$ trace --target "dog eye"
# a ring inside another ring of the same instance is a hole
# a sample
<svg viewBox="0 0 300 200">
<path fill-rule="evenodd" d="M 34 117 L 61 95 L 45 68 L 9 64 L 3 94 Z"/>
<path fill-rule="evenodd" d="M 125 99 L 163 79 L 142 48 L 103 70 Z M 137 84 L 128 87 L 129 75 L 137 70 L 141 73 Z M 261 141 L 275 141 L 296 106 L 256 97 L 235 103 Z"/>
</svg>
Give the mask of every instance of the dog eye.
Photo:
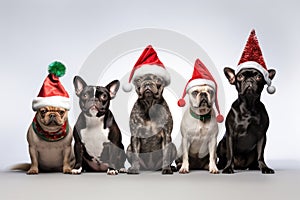
<svg viewBox="0 0 300 200">
<path fill-rule="evenodd" d="M 43 109 L 41 109 L 40 112 L 42 114 L 46 114 L 47 110 Z"/>
<path fill-rule="evenodd" d="M 192 94 L 193 96 L 197 96 L 199 92 L 197 91 L 193 91 Z"/>
<path fill-rule="evenodd" d="M 243 76 L 245 75 L 239 74 L 237 77 L 237 78 L 239 81 L 243 81 L 245 77 Z"/>
<path fill-rule="evenodd" d="M 258 80 L 258 81 L 262 79 L 262 76 L 258 74 L 257 76 L 256 74 L 256 80 Z"/>
<path fill-rule="evenodd" d="M 59 113 L 62 117 L 65 113 L 65 111 L 59 111 Z"/>
<path fill-rule="evenodd" d="M 82 97 L 84 98 L 82 99 L 87 99 L 88 97 L 87 93 L 86 95 L 85 93 Z"/>
<path fill-rule="evenodd" d="M 101 95 L 101 99 L 103 100 L 107 100 L 108 96 L 106 94 L 102 94 L 104 95 Z"/>
</svg>

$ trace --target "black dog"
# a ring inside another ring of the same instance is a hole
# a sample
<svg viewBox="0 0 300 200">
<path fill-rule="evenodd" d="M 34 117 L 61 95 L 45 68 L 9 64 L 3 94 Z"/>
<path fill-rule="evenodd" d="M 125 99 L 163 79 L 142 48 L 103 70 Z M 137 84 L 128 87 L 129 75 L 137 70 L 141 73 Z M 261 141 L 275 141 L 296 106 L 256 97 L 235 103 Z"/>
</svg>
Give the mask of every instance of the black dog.
<svg viewBox="0 0 300 200">
<path fill-rule="evenodd" d="M 131 112 L 130 119 L 131 142 L 127 150 L 127 158 L 131 165 L 127 172 L 130 174 L 138 174 L 140 169 L 145 170 L 157 170 L 162 169 L 162 174 L 172 174 L 174 169 L 171 168 L 171 163 L 175 160 L 177 151 L 175 146 L 172 142 L 171 135 L 173 124 L 172 116 L 169 110 L 169 108 L 165 100 L 162 95 L 165 84 L 163 79 L 161 77 L 151 74 L 147 74 L 133 80 L 138 97 Z"/>
<path fill-rule="evenodd" d="M 124 164 L 126 159 L 121 133 L 111 111 L 109 110 L 110 100 L 114 98 L 119 88 L 120 84 L 118 80 L 114 80 L 105 87 L 99 86 L 88 86 L 83 79 L 76 75 L 73 82 L 76 94 L 79 98 L 79 104 L 82 111 L 77 120 L 73 133 L 75 141 L 75 145 L 74 147 L 75 151 L 76 163 L 72 173 L 81 173 L 81 169 L 88 171 L 107 171 L 108 174 L 113 175 L 117 174 L 119 169 L 124 170 Z"/>
<path fill-rule="evenodd" d="M 233 104 L 226 118 L 225 127 L 226 125 L 226 132 L 223 138 L 220 142 L 217 149 L 217 154 L 219 158 L 218 167 L 219 169 L 223 169 L 223 173 L 234 173 L 233 169 L 245 169 L 256 170 L 260 169 L 262 173 L 271 174 L 275 172 L 267 166 L 264 160 L 264 151 L 266 143 L 266 134 L 269 124 L 269 118 L 264 105 L 260 100 L 261 94 L 266 83 L 261 72 L 252 68 L 241 69 L 236 75 L 234 70 L 230 68 L 225 68 L 224 72 L 231 85 L 235 85 L 238 92 L 238 99 Z M 275 75 L 276 71 L 272 69 L 268 71 L 269 75 L 269 79 L 273 79 Z"/>
</svg>

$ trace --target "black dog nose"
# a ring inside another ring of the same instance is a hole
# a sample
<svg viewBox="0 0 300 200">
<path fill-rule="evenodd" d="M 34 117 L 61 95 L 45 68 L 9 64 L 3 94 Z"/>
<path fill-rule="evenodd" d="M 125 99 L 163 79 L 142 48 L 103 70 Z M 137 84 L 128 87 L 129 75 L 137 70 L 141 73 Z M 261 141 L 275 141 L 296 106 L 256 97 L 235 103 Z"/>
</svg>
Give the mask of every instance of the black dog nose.
<svg viewBox="0 0 300 200">
<path fill-rule="evenodd" d="M 201 92 L 200 95 L 200 97 L 207 97 L 207 93 L 205 92 Z"/>
<path fill-rule="evenodd" d="M 50 114 L 49 117 L 51 118 L 55 118 L 56 115 L 54 114 Z"/>
</svg>

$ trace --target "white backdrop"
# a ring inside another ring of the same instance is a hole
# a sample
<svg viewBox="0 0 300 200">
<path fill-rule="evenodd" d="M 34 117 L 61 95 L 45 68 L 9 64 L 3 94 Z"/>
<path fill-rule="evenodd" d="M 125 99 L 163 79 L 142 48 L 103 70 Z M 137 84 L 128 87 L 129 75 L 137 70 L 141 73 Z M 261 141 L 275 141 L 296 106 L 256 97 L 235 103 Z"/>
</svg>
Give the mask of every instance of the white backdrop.
<svg viewBox="0 0 300 200">
<path fill-rule="evenodd" d="M 19 1 L 15 0 L 6 1 L 0 0 L 0 29 L 1 109 L 0 169 L 4 169 L 12 164 L 29 161 L 26 138 L 26 131 L 34 115 L 31 106 L 32 99 L 36 96 L 47 73 L 47 65 L 55 60 L 63 61 L 67 68 L 67 74 L 61 78 L 61 82 L 71 95 L 73 91 L 72 79 L 79 71 L 89 55 L 100 45 L 114 36 L 129 31 L 145 28 L 167 29 L 184 35 L 200 45 L 207 53 L 215 65 L 222 80 L 226 96 L 226 104 L 223 110 L 225 115 L 229 109 L 231 103 L 236 97 L 236 92 L 233 86 L 229 85 L 223 74 L 223 66 L 236 66 L 251 29 L 255 28 L 268 68 L 274 68 L 277 72 L 272 84 L 278 89 L 274 95 L 270 95 L 264 92 L 262 99 L 265 104 L 269 114 L 271 123 L 268 132 L 268 139 L 265 156 L 267 160 L 289 161 L 300 160 L 300 147 L 299 143 L 300 135 L 298 126 L 300 109 L 298 104 L 299 100 L 297 79 L 299 71 L 299 63 L 300 41 L 299 4 L 297 0 L 276 1 L 272 0 L 262 1 L 257 0 L 247 1 L 213 1 L 192 0 L 180 1 L 170 0 L 160 1 L 156 0 L 148 1 L 135 0 L 121 1 L 87 0 L 83 1 L 65 0 L 40 1 L 36 0 Z M 71 109 L 70 114 L 71 125 L 75 123 L 76 117 Z M 111 79 L 117 79 L 112 73 Z"/>
</svg>

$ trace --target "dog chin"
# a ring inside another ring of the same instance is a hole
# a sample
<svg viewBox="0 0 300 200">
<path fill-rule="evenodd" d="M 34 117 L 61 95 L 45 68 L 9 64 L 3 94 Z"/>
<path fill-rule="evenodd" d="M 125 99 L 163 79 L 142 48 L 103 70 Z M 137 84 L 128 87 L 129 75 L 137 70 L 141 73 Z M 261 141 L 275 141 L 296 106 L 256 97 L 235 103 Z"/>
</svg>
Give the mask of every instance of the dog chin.
<svg viewBox="0 0 300 200">
<path fill-rule="evenodd" d="M 208 114 L 211 110 L 211 108 L 206 106 L 202 106 L 198 107 L 193 107 L 192 109 L 196 114 L 200 115 L 204 115 Z"/>
<path fill-rule="evenodd" d="M 51 122 L 46 123 L 41 121 L 42 120 L 38 120 L 38 122 L 43 130 L 49 132 L 55 132 L 60 129 L 61 129 L 61 128 L 63 124 L 62 122 L 62 124 L 58 124 L 58 123 L 53 121 Z"/>
<path fill-rule="evenodd" d="M 151 92 L 153 91 L 146 90 L 143 94 L 144 99 L 145 98 L 149 98 L 154 96 L 155 95 Z"/>
<path fill-rule="evenodd" d="M 99 111 L 97 108 L 93 108 L 93 107 L 89 109 L 89 114 L 92 116 L 97 116 L 97 115 Z"/>
</svg>

